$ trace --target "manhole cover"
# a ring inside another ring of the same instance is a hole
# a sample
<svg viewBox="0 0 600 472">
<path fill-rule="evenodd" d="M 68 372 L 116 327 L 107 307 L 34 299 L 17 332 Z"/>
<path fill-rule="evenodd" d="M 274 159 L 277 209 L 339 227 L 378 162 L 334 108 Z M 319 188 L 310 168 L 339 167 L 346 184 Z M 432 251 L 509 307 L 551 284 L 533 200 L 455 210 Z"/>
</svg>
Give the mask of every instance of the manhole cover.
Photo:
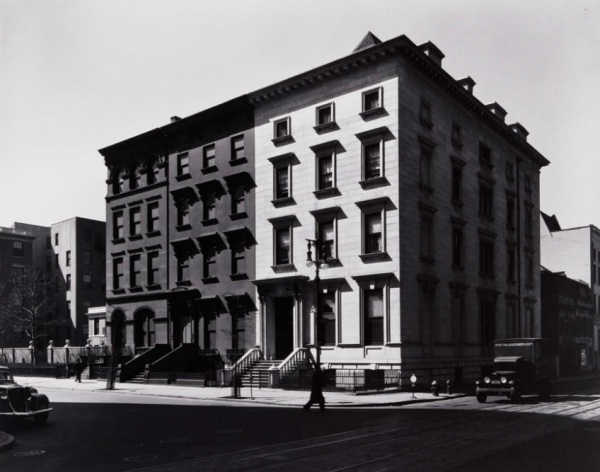
<svg viewBox="0 0 600 472">
<path fill-rule="evenodd" d="M 126 461 L 147 461 L 157 459 L 158 456 L 154 455 L 138 455 L 134 456 L 130 456 L 123 459 Z"/>
<path fill-rule="evenodd" d="M 33 450 L 29 451 L 22 451 L 14 453 L 13 456 L 18 457 L 25 457 L 41 455 L 46 453 L 46 451 L 42 450 Z"/>
</svg>

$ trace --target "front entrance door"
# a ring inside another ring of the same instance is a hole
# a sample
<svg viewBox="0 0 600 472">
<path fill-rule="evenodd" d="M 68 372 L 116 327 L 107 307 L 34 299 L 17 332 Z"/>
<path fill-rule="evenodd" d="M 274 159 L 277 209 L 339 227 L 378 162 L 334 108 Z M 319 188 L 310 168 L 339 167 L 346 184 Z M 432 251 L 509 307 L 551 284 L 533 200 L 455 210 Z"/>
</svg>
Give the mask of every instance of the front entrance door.
<svg viewBox="0 0 600 472">
<path fill-rule="evenodd" d="M 293 338 L 294 331 L 293 326 L 294 298 L 292 297 L 274 298 L 275 344 L 275 356 L 277 360 L 283 360 L 292 352 L 294 347 Z"/>
</svg>

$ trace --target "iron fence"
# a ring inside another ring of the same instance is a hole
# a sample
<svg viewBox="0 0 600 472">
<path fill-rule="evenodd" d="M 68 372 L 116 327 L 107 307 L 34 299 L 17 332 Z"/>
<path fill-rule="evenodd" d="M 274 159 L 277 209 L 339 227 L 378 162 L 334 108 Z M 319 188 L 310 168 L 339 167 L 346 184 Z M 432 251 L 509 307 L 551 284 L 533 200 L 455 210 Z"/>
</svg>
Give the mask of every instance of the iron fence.
<svg viewBox="0 0 600 472">
<path fill-rule="evenodd" d="M 400 382 L 400 370 L 352 370 L 324 369 L 323 374 L 324 380 L 323 391 L 349 391 L 353 392 L 368 391 L 379 391 L 387 389 L 395 389 L 399 388 Z M 313 373 L 312 369 L 302 369 L 293 372 L 281 379 L 281 387 L 285 389 L 306 390 L 310 390 Z"/>
</svg>

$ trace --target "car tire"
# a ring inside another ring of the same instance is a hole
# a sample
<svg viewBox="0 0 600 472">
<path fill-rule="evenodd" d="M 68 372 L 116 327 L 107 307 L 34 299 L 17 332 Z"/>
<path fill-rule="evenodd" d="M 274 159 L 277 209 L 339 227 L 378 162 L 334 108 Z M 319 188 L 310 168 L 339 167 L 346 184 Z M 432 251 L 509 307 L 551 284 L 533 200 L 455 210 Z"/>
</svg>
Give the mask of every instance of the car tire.
<svg viewBox="0 0 600 472">
<path fill-rule="evenodd" d="M 481 403 L 485 403 L 487 399 L 487 395 L 482 393 L 478 393 L 476 397 L 478 402 Z"/>
<path fill-rule="evenodd" d="M 511 402 L 515 403 L 519 401 L 521 399 L 522 393 L 522 388 L 520 385 L 516 384 L 514 387 L 514 389 L 511 395 Z"/>
<path fill-rule="evenodd" d="M 551 387 L 547 382 L 540 387 L 539 393 L 538 391 L 538 396 L 541 401 L 547 401 L 550 399 L 551 395 Z"/>
<path fill-rule="evenodd" d="M 38 398 L 37 407 L 37 409 L 45 409 L 49 408 L 49 402 L 48 398 L 44 395 L 40 395 Z M 49 412 L 44 412 L 46 413 L 39 414 L 34 416 L 34 421 L 38 424 L 44 424 L 47 420 L 49 416 Z"/>
</svg>

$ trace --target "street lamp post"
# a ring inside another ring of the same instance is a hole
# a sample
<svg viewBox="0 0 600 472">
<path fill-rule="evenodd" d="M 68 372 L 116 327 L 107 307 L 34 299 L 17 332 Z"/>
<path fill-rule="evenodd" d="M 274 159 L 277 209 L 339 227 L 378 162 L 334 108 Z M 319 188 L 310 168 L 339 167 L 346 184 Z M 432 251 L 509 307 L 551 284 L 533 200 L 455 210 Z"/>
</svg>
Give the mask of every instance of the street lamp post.
<svg viewBox="0 0 600 472">
<path fill-rule="evenodd" d="M 237 319 L 238 297 L 237 295 L 226 293 L 228 294 L 223 295 L 227 298 L 231 298 L 234 300 L 232 312 L 229 306 L 231 318 L 232 339 L 231 337 L 232 345 L 231 347 L 232 351 L 232 384 L 232 398 L 240 398 L 240 389 L 241 391 L 240 381 L 236 366 L 237 362 L 238 345 L 237 328 Z"/>
<path fill-rule="evenodd" d="M 324 270 L 328 268 L 327 259 L 327 255 L 324 250 L 323 241 L 318 238 L 313 240 L 307 238 L 307 267 L 315 266 L 315 287 L 316 291 L 315 300 L 315 313 L 316 319 L 314 332 L 315 334 L 316 361 L 317 367 L 320 371 L 320 347 L 319 330 L 321 322 L 320 291 L 320 269 Z M 315 248 L 315 259 L 313 260 L 311 248 Z"/>
</svg>

